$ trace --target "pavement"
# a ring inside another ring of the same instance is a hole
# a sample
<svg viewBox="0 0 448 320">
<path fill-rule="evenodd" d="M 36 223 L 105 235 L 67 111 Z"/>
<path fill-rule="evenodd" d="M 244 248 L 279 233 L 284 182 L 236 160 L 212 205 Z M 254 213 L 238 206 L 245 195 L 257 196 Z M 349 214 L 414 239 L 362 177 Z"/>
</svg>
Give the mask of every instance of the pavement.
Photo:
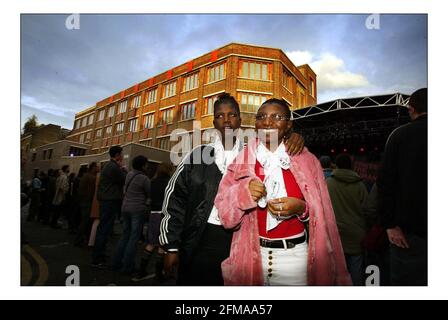
<svg viewBox="0 0 448 320">
<path fill-rule="evenodd" d="M 36 221 L 27 222 L 26 217 L 28 210 L 28 205 L 21 209 L 21 230 L 22 234 L 21 257 L 21 286 L 65 286 L 66 282 L 70 284 L 77 283 L 82 286 L 159 286 L 174 285 L 173 280 L 161 282 L 155 277 L 138 282 L 132 282 L 131 276 L 118 273 L 109 269 L 98 269 L 91 266 L 91 258 L 92 248 L 88 247 L 79 248 L 73 245 L 75 236 L 68 233 L 67 223 L 62 220 L 60 229 L 53 229 L 48 226 Z M 116 223 L 106 251 L 107 256 L 112 257 L 114 248 L 121 235 L 121 223 Z M 139 241 L 136 259 L 138 263 L 145 244 Z M 155 273 L 155 259 L 151 259 L 147 269 L 150 274 Z M 79 282 L 72 282 L 74 270 L 79 271 Z"/>
</svg>

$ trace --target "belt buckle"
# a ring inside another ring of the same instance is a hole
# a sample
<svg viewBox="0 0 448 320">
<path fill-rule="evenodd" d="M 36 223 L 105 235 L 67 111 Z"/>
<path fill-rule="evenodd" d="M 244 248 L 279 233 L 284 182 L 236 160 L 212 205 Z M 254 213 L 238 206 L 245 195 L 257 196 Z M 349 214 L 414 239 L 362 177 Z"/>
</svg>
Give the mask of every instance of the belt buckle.
<svg viewBox="0 0 448 320">
<path fill-rule="evenodd" d="M 261 246 L 266 247 L 267 247 L 267 240 L 263 238 L 260 238 L 261 242 Z"/>
<path fill-rule="evenodd" d="M 287 249 L 290 249 L 295 247 L 295 244 L 293 242 L 286 240 L 286 243 Z"/>
</svg>

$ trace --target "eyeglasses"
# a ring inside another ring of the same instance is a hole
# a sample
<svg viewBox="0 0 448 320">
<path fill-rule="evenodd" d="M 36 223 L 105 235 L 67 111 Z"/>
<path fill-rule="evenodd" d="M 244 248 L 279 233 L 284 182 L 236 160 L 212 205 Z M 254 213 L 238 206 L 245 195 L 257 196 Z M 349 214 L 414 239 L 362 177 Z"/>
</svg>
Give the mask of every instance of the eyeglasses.
<svg viewBox="0 0 448 320">
<path fill-rule="evenodd" d="M 291 119 L 287 116 L 283 116 L 278 114 L 273 114 L 269 115 L 265 114 L 257 114 L 255 117 L 256 121 L 262 121 L 268 118 L 275 122 L 282 121 L 287 121 Z"/>
</svg>

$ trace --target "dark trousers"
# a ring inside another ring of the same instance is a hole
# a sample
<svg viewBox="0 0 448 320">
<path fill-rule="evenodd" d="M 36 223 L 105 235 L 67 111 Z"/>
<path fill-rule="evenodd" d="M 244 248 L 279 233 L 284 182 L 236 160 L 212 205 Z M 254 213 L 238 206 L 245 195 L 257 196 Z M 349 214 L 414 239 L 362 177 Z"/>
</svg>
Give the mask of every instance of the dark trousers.
<svg viewBox="0 0 448 320">
<path fill-rule="evenodd" d="M 50 224 L 52 227 L 56 227 L 58 225 L 58 221 L 61 215 L 61 214 L 65 209 L 65 203 L 63 202 L 59 205 L 54 205 L 53 208 L 53 212 Z"/>
<path fill-rule="evenodd" d="M 223 227 L 207 223 L 207 224 L 199 244 L 191 258 L 186 261 L 182 261 L 182 254 L 179 258 L 179 271 L 177 285 L 200 286 L 222 286 L 224 283 L 222 275 L 221 264 L 230 254 L 230 248 L 232 237 L 232 232 L 224 229 Z"/>
<path fill-rule="evenodd" d="M 81 219 L 78 230 L 77 235 L 75 242 L 75 244 L 80 244 L 87 243 L 89 237 L 90 231 L 90 214 L 92 201 L 88 201 L 86 202 L 81 202 L 80 205 Z"/>
<path fill-rule="evenodd" d="M 95 241 L 95 246 L 93 252 L 92 259 L 93 257 L 93 263 L 97 263 L 104 259 L 104 255 L 108 239 L 113 229 L 115 219 L 121 211 L 122 200 L 111 200 L 109 201 L 100 201 L 99 205 L 100 209 L 100 222 L 97 231 Z"/>
<path fill-rule="evenodd" d="M 41 204 L 41 199 L 40 192 L 36 190 L 31 193 L 31 198 L 28 215 L 27 217 L 27 221 L 34 221 L 39 212 Z"/>
<path fill-rule="evenodd" d="M 427 239 L 410 234 L 405 235 L 409 245 L 408 249 L 400 248 L 394 245 L 391 245 L 390 250 L 390 281 L 392 286 L 427 286 Z"/>
</svg>

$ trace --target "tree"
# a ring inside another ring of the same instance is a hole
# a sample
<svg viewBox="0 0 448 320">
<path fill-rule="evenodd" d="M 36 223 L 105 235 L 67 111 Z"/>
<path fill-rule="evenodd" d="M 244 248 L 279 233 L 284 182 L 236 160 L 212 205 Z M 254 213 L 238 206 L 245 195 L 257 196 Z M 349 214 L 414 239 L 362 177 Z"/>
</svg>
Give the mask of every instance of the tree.
<svg viewBox="0 0 448 320">
<path fill-rule="evenodd" d="M 37 117 L 37 116 L 33 114 L 32 116 L 27 119 L 23 126 L 23 134 L 28 134 L 33 133 L 38 126 Z"/>
</svg>

